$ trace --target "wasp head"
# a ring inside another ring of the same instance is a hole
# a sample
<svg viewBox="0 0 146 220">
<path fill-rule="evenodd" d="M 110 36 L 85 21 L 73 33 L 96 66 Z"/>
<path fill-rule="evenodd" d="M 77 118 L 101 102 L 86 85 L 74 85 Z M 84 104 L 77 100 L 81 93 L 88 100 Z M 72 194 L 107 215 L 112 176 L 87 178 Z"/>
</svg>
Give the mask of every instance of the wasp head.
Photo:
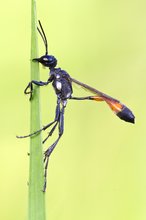
<svg viewBox="0 0 146 220">
<path fill-rule="evenodd" d="M 57 65 L 57 60 L 54 56 L 50 55 L 45 55 L 43 56 L 39 57 L 41 58 L 35 58 L 32 60 L 40 63 L 44 66 L 46 67 L 53 68 Z"/>
</svg>

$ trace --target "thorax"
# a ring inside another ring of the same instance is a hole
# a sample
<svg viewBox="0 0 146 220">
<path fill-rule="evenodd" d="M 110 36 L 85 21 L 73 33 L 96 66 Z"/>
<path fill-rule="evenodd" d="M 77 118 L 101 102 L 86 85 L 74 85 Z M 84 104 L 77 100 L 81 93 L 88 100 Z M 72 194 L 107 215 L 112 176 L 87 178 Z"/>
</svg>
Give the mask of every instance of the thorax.
<svg viewBox="0 0 146 220">
<path fill-rule="evenodd" d="M 50 73 L 53 77 L 53 81 L 52 84 L 55 90 L 56 94 L 60 96 L 61 99 L 67 99 L 71 97 L 72 91 L 72 85 L 71 80 L 69 75 L 66 71 L 62 70 L 59 68 L 54 68 L 54 69 L 50 71 Z"/>
</svg>

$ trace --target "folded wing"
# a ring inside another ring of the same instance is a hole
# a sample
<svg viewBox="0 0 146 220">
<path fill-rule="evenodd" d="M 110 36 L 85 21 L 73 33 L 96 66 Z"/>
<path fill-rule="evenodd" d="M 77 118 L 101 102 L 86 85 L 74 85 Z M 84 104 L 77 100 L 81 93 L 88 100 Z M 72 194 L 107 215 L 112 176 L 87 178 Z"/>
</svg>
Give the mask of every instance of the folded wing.
<svg viewBox="0 0 146 220">
<path fill-rule="evenodd" d="M 90 86 L 79 81 L 75 79 L 71 78 L 71 81 L 92 93 L 96 95 L 90 97 L 91 100 L 100 101 L 105 101 L 114 113 L 121 119 L 127 122 L 134 123 L 135 121 L 135 117 L 130 109 L 128 108 L 118 100 L 114 98 L 110 97 L 112 96 L 106 95 L 107 94 L 101 92 Z"/>
</svg>

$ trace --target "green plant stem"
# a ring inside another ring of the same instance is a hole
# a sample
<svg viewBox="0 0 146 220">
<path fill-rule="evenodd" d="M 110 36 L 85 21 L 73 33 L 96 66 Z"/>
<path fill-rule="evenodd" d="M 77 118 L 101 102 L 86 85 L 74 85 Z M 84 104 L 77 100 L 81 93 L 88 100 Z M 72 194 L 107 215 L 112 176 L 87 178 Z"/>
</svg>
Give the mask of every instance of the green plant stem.
<svg viewBox="0 0 146 220">
<path fill-rule="evenodd" d="M 44 178 L 43 156 L 42 147 L 42 143 L 41 134 L 39 134 L 35 136 L 30 138 L 30 157 L 29 178 L 29 202 L 28 219 L 31 220 L 45 220 L 45 195 L 42 190 L 43 190 Z M 31 109 L 30 108 L 31 114 L 30 119 L 31 133 L 37 130 L 39 130 L 41 125 L 40 120 L 40 100 L 39 87 L 35 86 L 34 85 L 33 97 L 30 103 Z M 31 60 L 34 58 L 38 57 L 38 49 L 37 34 L 38 36 L 37 29 L 37 25 L 36 6 L 36 2 L 35 0 L 31 0 Z M 39 64 L 31 61 L 31 80 L 35 80 L 39 81 Z"/>
</svg>

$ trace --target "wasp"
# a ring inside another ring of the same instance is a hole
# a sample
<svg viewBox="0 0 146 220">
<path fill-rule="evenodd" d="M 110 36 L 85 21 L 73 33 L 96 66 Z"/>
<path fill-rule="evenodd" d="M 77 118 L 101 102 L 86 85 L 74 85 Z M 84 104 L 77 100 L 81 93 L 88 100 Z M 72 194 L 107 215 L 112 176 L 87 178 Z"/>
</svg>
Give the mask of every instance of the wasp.
<svg viewBox="0 0 146 220">
<path fill-rule="evenodd" d="M 41 86 L 45 86 L 51 83 L 55 91 L 57 98 L 57 102 L 54 120 L 42 128 L 28 135 L 22 136 L 16 136 L 19 138 L 24 138 L 33 136 L 51 127 L 51 129 L 47 136 L 43 141 L 44 144 L 47 140 L 53 133 L 58 126 L 58 136 L 55 142 L 44 152 L 45 174 L 45 180 L 43 192 L 46 188 L 47 171 L 49 158 L 56 146 L 63 134 L 64 130 L 64 115 L 65 109 L 67 105 L 68 100 L 91 100 L 95 101 L 100 102 L 104 101 L 117 116 L 121 119 L 127 122 L 134 123 L 135 121 L 135 117 L 130 109 L 123 104 L 118 100 L 92 87 L 77 80 L 73 78 L 64 70 L 60 68 L 56 68 L 57 64 L 57 59 L 52 55 L 48 55 L 48 44 L 46 36 L 44 30 L 40 21 L 39 21 L 39 26 L 37 29 L 44 43 L 45 47 L 45 54 L 39 58 L 34 58 L 33 61 L 41 63 L 45 67 L 49 67 L 49 77 L 46 82 L 33 80 L 29 83 L 23 93 L 30 95 L 30 101 L 32 100 L 33 94 L 33 85 Z M 84 97 L 74 97 L 73 94 L 73 86 L 72 88 L 73 83 L 74 83 L 85 89 L 93 95 Z"/>
</svg>

